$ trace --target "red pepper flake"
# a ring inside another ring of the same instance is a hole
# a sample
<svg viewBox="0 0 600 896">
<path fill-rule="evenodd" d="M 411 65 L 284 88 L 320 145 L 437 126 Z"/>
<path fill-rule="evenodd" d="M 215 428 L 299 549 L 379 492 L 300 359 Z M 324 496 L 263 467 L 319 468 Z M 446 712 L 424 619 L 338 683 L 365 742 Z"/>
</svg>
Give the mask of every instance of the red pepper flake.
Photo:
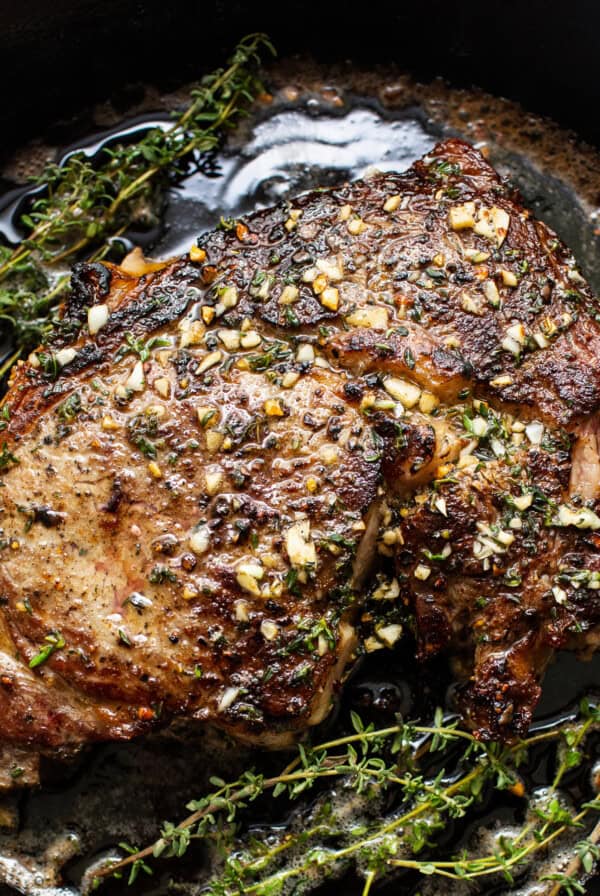
<svg viewBox="0 0 600 896">
<path fill-rule="evenodd" d="M 143 706 L 138 708 L 137 714 L 139 719 L 142 721 L 152 721 L 155 717 L 155 712 L 151 707 Z"/>
</svg>

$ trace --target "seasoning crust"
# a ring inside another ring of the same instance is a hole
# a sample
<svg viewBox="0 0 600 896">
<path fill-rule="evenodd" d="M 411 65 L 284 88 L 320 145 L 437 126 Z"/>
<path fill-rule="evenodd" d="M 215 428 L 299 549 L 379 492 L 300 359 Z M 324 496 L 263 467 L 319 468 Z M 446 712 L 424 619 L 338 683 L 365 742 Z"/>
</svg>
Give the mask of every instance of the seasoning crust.
<svg viewBox="0 0 600 896">
<path fill-rule="evenodd" d="M 447 140 L 404 174 L 381 174 L 336 189 L 316 191 L 239 221 L 224 221 L 180 259 L 150 266 L 135 255 L 119 267 L 103 263 L 77 265 L 56 341 L 18 365 L 2 408 L 0 705 L 3 739 L 21 749 L 67 751 L 94 739 L 125 739 L 181 716 L 209 722 L 246 741 L 278 747 L 326 716 L 347 667 L 363 649 L 356 627 L 366 586 L 381 564 L 392 567 L 397 599 L 409 608 L 420 660 L 444 650 L 455 656 L 464 716 L 481 737 L 506 739 L 525 733 L 537 700 L 544 668 L 558 646 L 593 647 L 600 614 L 597 505 L 600 465 L 595 417 L 600 400 L 598 307 L 572 256 L 549 229 L 532 218 L 477 150 L 460 140 Z M 376 646 L 392 646 L 402 629 L 389 627 Z"/>
</svg>

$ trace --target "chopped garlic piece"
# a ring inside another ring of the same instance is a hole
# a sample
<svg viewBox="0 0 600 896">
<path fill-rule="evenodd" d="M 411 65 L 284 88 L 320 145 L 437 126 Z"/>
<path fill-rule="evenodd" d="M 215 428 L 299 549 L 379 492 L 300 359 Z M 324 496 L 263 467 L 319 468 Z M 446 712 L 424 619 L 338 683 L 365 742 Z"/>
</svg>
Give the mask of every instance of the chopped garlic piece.
<svg viewBox="0 0 600 896">
<path fill-rule="evenodd" d="M 88 329 L 91 335 L 97 334 L 106 324 L 109 318 L 109 312 L 108 305 L 104 304 L 100 304 L 98 305 L 94 305 L 88 309 Z"/>
<path fill-rule="evenodd" d="M 308 268 L 303 272 L 302 277 L 303 282 L 312 284 L 319 275 L 319 271 L 315 266 Z"/>
<path fill-rule="evenodd" d="M 389 313 L 386 308 L 379 306 L 368 306 L 356 309 L 345 318 L 346 322 L 352 326 L 370 328 L 374 329 L 387 330 L 389 323 Z"/>
<path fill-rule="evenodd" d="M 140 359 L 135 365 L 129 377 L 126 382 L 126 388 L 135 391 L 143 391 L 145 384 L 144 370 L 142 361 Z"/>
<path fill-rule="evenodd" d="M 220 294 L 220 302 L 225 309 L 230 309 L 236 306 L 238 301 L 238 292 L 236 287 L 231 286 L 224 289 Z"/>
<path fill-rule="evenodd" d="M 285 544 L 289 559 L 293 566 L 298 567 L 302 567 L 316 564 L 316 549 L 310 534 L 310 521 L 306 519 L 297 522 L 289 527 L 285 535 Z"/>
<path fill-rule="evenodd" d="M 475 224 L 475 202 L 466 202 L 466 203 L 452 207 L 449 212 L 449 218 L 450 226 L 454 231 L 473 228 Z"/>
<path fill-rule="evenodd" d="M 203 341 L 205 333 L 205 327 L 202 321 L 198 320 L 191 320 L 184 318 L 179 325 L 180 335 L 180 347 L 184 348 L 189 346 L 198 345 Z"/>
<path fill-rule="evenodd" d="M 474 226 L 474 232 L 494 242 L 499 248 L 505 240 L 510 224 L 510 217 L 505 210 L 495 206 L 480 209 L 477 216 L 477 220 Z"/>
<path fill-rule="evenodd" d="M 208 325 L 214 320 L 216 313 L 214 307 L 210 306 L 202 306 L 201 311 L 202 318 L 205 324 Z"/>
<path fill-rule="evenodd" d="M 229 687 L 225 689 L 219 702 L 217 710 L 219 712 L 224 712 L 231 707 L 239 695 L 240 691 L 240 687 Z"/>
<path fill-rule="evenodd" d="M 277 399 L 267 399 L 264 403 L 264 407 L 265 413 L 269 416 L 277 416 L 279 417 L 284 416 L 284 410 L 281 401 Z"/>
<path fill-rule="evenodd" d="M 326 276 L 322 273 L 317 275 L 314 279 L 312 283 L 312 287 L 313 291 L 316 295 L 320 295 L 327 287 L 328 281 Z"/>
<path fill-rule="evenodd" d="M 206 434 L 206 443 L 207 449 L 210 453 L 214 453 L 224 446 L 224 435 L 216 430 L 214 429 L 209 429 Z"/>
<path fill-rule="evenodd" d="M 464 249 L 464 257 L 469 261 L 476 264 L 481 263 L 487 260 L 490 256 L 490 252 L 484 252 L 474 248 Z"/>
<path fill-rule="evenodd" d="M 201 263 L 206 260 L 206 252 L 203 248 L 193 245 L 190 249 L 189 254 L 190 260 L 194 262 Z"/>
<path fill-rule="evenodd" d="M 533 498 L 532 494 L 528 493 L 514 497 L 513 498 L 513 502 L 515 506 L 518 510 L 523 511 L 527 509 L 531 506 L 533 502 Z"/>
<path fill-rule="evenodd" d="M 243 561 L 237 565 L 237 572 L 242 572 L 250 575 L 257 580 L 261 580 L 264 575 L 264 568 L 257 560 L 250 560 L 248 561 Z"/>
<path fill-rule="evenodd" d="M 244 590 L 256 597 L 261 597 L 261 591 L 257 579 L 253 576 L 239 569 L 236 574 L 236 580 L 239 586 Z"/>
<path fill-rule="evenodd" d="M 446 499 L 443 497 L 439 497 L 434 500 L 434 505 L 438 512 L 442 514 L 443 516 L 447 517 L 447 508 Z"/>
<path fill-rule="evenodd" d="M 111 431 L 116 430 L 120 428 L 120 424 L 116 421 L 109 415 L 105 415 L 102 420 L 102 429 L 106 431 Z"/>
<path fill-rule="evenodd" d="M 271 641 L 276 640 L 280 632 L 279 626 L 275 623 L 269 620 L 263 620 L 261 624 L 260 629 L 262 635 L 267 641 Z"/>
<path fill-rule="evenodd" d="M 238 622 L 245 622 L 249 621 L 249 605 L 247 601 L 243 599 L 237 599 L 234 604 L 234 611 L 235 617 Z"/>
<path fill-rule="evenodd" d="M 358 235 L 366 229 L 367 225 L 359 216 L 355 216 L 348 221 L 347 228 L 349 233 L 353 235 Z"/>
<path fill-rule="evenodd" d="M 167 416 L 167 410 L 165 406 L 161 404 L 150 404 L 145 408 L 144 413 L 148 416 L 155 416 L 160 419 L 161 419 Z"/>
<path fill-rule="evenodd" d="M 302 343 L 299 347 L 296 354 L 296 361 L 299 363 L 314 363 L 315 359 L 315 353 L 314 349 L 312 345 L 308 343 Z"/>
<path fill-rule="evenodd" d="M 201 525 L 193 530 L 189 538 L 189 546 L 193 553 L 200 555 L 204 553 L 208 550 L 210 543 L 210 529 L 205 525 Z"/>
<path fill-rule="evenodd" d="M 595 512 L 590 509 L 585 507 L 577 508 L 564 504 L 559 506 L 556 518 L 552 520 L 552 525 L 563 526 L 573 526 L 579 529 L 586 529 L 597 530 L 600 526 L 600 519 Z"/>
<path fill-rule="evenodd" d="M 322 258 L 317 260 L 316 265 L 320 272 L 321 272 L 331 281 L 335 282 L 343 280 L 343 272 L 340 266 L 338 259 L 334 257 L 335 258 Z"/>
<path fill-rule="evenodd" d="M 558 604 L 564 605 L 567 600 L 567 591 L 556 585 L 552 587 L 552 592 L 555 599 Z"/>
<path fill-rule="evenodd" d="M 499 308 L 501 304 L 501 298 L 495 282 L 489 279 L 482 284 L 482 290 L 487 300 L 492 307 Z"/>
<path fill-rule="evenodd" d="M 69 364 L 74 360 L 78 353 L 75 349 L 71 348 L 65 348 L 58 351 L 55 356 L 55 360 L 59 367 L 63 367 Z"/>
<path fill-rule="evenodd" d="M 371 595 L 372 599 L 377 600 L 394 600 L 398 598 L 400 594 L 400 588 L 398 579 L 394 578 L 391 581 L 384 579 Z"/>
<path fill-rule="evenodd" d="M 214 469 L 208 469 L 205 473 L 205 483 L 206 491 L 209 496 L 214 496 L 219 491 L 223 478 L 222 470 L 213 468 Z"/>
<path fill-rule="evenodd" d="M 501 440 L 494 437 L 490 439 L 490 446 L 494 454 L 497 458 L 501 458 L 505 456 L 506 450 L 504 445 Z"/>
<path fill-rule="evenodd" d="M 467 292 L 463 292 L 461 296 L 461 307 L 465 312 L 475 314 L 481 316 L 485 314 L 485 307 L 480 298 Z"/>
<path fill-rule="evenodd" d="M 282 380 L 282 384 L 283 388 L 291 388 L 297 383 L 300 378 L 300 374 L 296 371 L 289 371 L 284 374 Z"/>
<path fill-rule="evenodd" d="M 544 427 L 542 423 L 536 421 L 526 425 L 525 432 L 527 437 L 531 444 L 536 445 L 540 445 L 543 437 Z"/>
<path fill-rule="evenodd" d="M 297 227 L 298 221 L 302 215 L 302 210 L 298 209 L 292 209 L 289 214 L 289 216 L 284 225 L 287 231 L 290 232 Z"/>
<path fill-rule="evenodd" d="M 338 461 L 339 457 L 338 449 L 334 445 L 325 444 L 320 448 L 319 453 L 319 457 L 325 464 L 329 465 L 333 465 Z"/>
<path fill-rule="evenodd" d="M 322 292 L 320 296 L 320 303 L 326 308 L 333 311 L 337 311 L 339 306 L 339 290 L 335 287 L 326 287 Z"/>
<path fill-rule="evenodd" d="M 240 346 L 240 335 L 239 331 L 231 329 L 221 329 L 216 332 L 218 337 L 228 351 L 236 351 Z"/>
<path fill-rule="evenodd" d="M 400 624 L 388 624 L 377 629 L 376 632 L 377 637 L 390 649 L 401 637 L 403 629 Z"/>
<path fill-rule="evenodd" d="M 404 379 L 393 377 L 387 377 L 384 381 L 384 388 L 393 398 L 401 402 L 404 407 L 408 409 L 412 408 L 419 400 L 421 393 L 421 388 Z"/>
<path fill-rule="evenodd" d="M 518 284 L 518 280 L 516 276 L 512 271 L 505 269 L 501 269 L 500 273 L 504 285 L 508 287 L 516 287 Z"/>
<path fill-rule="evenodd" d="M 377 638 L 373 636 L 368 636 L 370 637 L 365 638 L 363 643 L 365 651 L 368 653 L 372 653 L 376 651 L 384 649 L 385 645 Z"/>
<path fill-rule="evenodd" d="M 422 413 L 429 414 L 438 407 L 439 403 L 437 396 L 426 390 L 422 392 L 419 401 L 419 409 Z"/>
<path fill-rule="evenodd" d="M 262 339 L 260 335 L 257 331 L 253 330 L 248 330 L 247 332 L 243 333 L 240 339 L 241 348 L 248 349 L 254 348 L 261 344 Z"/>
<path fill-rule="evenodd" d="M 517 340 L 507 335 L 501 340 L 500 346 L 505 350 L 516 356 L 520 354 L 522 346 Z"/>
<path fill-rule="evenodd" d="M 484 417 L 477 416 L 472 419 L 470 428 L 474 435 L 478 438 L 483 438 L 487 434 L 488 430 L 488 424 Z"/>
<path fill-rule="evenodd" d="M 217 364 L 222 360 L 223 356 L 222 352 L 219 350 L 215 350 L 207 355 L 198 366 L 196 369 L 196 374 L 202 374 Z"/>
<path fill-rule="evenodd" d="M 297 287 L 292 285 L 287 285 L 283 290 L 279 298 L 279 304 L 285 305 L 289 305 L 294 303 L 298 300 L 299 296 L 299 291 Z"/>
<path fill-rule="evenodd" d="M 502 545 L 506 547 L 510 546 L 514 541 L 515 536 L 501 529 L 495 536 L 496 540 Z"/>
<path fill-rule="evenodd" d="M 419 580 L 424 581 L 428 579 L 432 571 L 430 567 L 429 567 L 424 564 L 419 563 L 416 567 L 413 573 L 414 577 Z"/>
<path fill-rule="evenodd" d="M 516 340 L 520 345 L 524 345 L 526 341 L 526 332 L 523 324 L 519 322 L 509 327 L 506 332 L 507 336 L 511 338 Z"/>
<path fill-rule="evenodd" d="M 169 398 L 170 392 L 170 382 L 168 378 L 164 377 L 160 377 L 155 380 L 152 385 L 161 397 L 165 398 Z"/>
<path fill-rule="evenodd" d="M 400 205 L 403 197 L 399 194 L 395 194 L 397 195 L 390 196 L 385 202 L 383 207 L 384 211 L 388 212 L 392 212 L 396 210 Z"/>
<path fill-rule="evenodd" d="M 501 388 L 507 386 L 513 385 L 513 378 L 509 375 L 504 374 L 496 377 L 490 380 L 490 386 L 497 388 Z"/>
</svg>

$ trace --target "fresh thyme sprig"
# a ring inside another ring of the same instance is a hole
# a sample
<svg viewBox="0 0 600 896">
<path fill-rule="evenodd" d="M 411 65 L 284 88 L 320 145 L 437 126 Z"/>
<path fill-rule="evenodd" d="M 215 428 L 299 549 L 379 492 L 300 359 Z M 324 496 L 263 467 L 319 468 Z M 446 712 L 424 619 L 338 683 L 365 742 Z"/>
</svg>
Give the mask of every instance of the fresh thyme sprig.
<svg viewBox="0 0 600 896">
<path fill-rule="evenodd" d="M 600 711 L 583 702 L 580 719 L 571 725 L 533 734 L 528 738 L 508 747 L 481 743 L 438 713 L 431 727 L 400 722 L 383 730 L 367 726 L 353 713 L 353 733 L 315 746 L 299 746 L 298 755 L 277 775 L 268 777 L 250 769 L 232 783 L 213 778 L 214 793 L 188 804 L 191 814 L 178 824 L 165 823 L 159 840 L 139 852 L 127 846 L 128 856 L 98 873 L 97 886 L 106 876 L 120 877 L 128 868 L 130 883 L 142 872 L 152 874 L 151 859 L 182 857 L 193 841 L 218 839 L 230 846 L 222 871 L 208 883 L 209 896 L 233 896 L 238 893 L 271 896 L 287 891 L 288 885 L 301 884 L 304 893 L 309 876 L 315 886 L 322 878 L 355 867 L 366 881 L 363 896 L 368 896 L 375 881 L 398 870 L 412 870 L 421 874 L 469 880 L 500 876 L 512 883 L 515 872 L 565 834 L 578 830 L 600 809 L 599 800 L 584 804 L 571 816 L 556 795 L 566 773 L 583 760 L 583 745 L 590 732 L 600 725 Z M 524 796 L 518 770 L 531 747 L 550 741 L 559 741 L 559 762 L 545 808 L 537 807 L 515 838 L 504 838 L 495 852 L 481 856 L 462 855 L 447 859 L 422 858 L 417 854 L 430 850 L 434 836 L 452 819 L 463 819 L 490 785 Z M 383 793 L 394 795 L 400 802 L 392 813 L 348 828 L 347 819 L 337 821 L 326 791 L 300 826 L 266 842 L 240 839 L 239 826 L 244 808 L 267 793 L 294 801 L 318 783 L 330 779 L 338 779 L 337 789 L 380 804 Z M 591 835 L 576 846 L 587 872 L 598 856 L 597 838 Z M 419 769 L 420 762 L 434 760 L 438 754 L 451 763 L 449 770 L 428 774 Z M 579 866 L 562 876 L 548 877 L 560 888 L 568 887 L 576 894 Z M 453 757 L 461 743 L 465 749 Z"/>
<path fill-rule="evenodd" d="M 21 220 L 27 235 L 16 248 L 0 247 L 0 319 L 11 327 L 16 351 L 0 371 L 4 372 L 24 350 L 46 340 L 52 328 L 53 319 L 68 278 L 53 276 L 52 266 L 83 255 L 98 257 L 106 251 L 106 240 L 121 234 L 132 225 L 146 222 L 170 178 L 182 176 L 186 162 L 193 154 L 206 152 L 218 146 L 225 132 L 236 124 L 263 89 L 257 73 L 261 51 L 275 52 L 264 34 L 253 34 L 242 38 L 225 67 L 205 76 L 191 94 L 191 102 L 168 129 L 153 128 L 135 142 L 104 148 L 96 159 L 90 159 L 83 152 L 75 153 L 62 165 L 49 165 L 36 182 L 44 190 Z"/>
</svg>

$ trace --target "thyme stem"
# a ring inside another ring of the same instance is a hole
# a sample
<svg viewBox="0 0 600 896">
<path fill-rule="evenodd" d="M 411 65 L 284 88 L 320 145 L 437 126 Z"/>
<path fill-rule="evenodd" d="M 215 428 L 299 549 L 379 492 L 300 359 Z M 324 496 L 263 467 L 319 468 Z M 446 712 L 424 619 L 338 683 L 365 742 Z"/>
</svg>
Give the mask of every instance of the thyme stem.
<svg viewBox="0 0 600 896">
<path fill-rule="evenodd" d="M 451 879 L 477 879 L 502 874 L 509 881 L 513 870 L 527 862 L 530 856 L 546 849 L 567 832 L 583 825 L 592 811 L 600 811 L 599 801 L 585 804 L 571 817 L 552 799 L 547 810 L 535 809 L 533 820 L 524 825 L 521 832 L 488 855 L 432 860 L 409 855 L 430 844 L 419 831 L 433 832 L 445 826 L 445 818 L 464 818 L 470 805 L 478 799 L 486 782 L 497 778 L 496 788 L 512 788 L 519 777 L 515 771 L 529 747 L 554 740 L 564 742 L 567 752 L 561 756 L 550 792 L 552 798 L 567 771 L 583 756 L 577 749 L 600 723 L 600 711 L 583 702 L 581 719 L 562 730 L 558 728 L 538 733 L 504 749 L 477 741 L 470 733 L 456 728 L 456 723 L 444 723 L 439 712 L 433 725 L 400 723 L 382 729 L 366 726 L 352 713 L 353 733 L 312 746 L 300 746 L 297 756 L 278 774 L 266 778 L 248 770 L 235 782 L 216 781 L 218 788 L 212 795 L 189 807 L 195 810 L 177 825 L 166 824 L 159 840 L 139 851 L 127 846 L 128 855 L 98 872 L 98 880 L 130 868 L 134 880 L 139 869 L 151 873 L 145 861 L 151 857 L 183 855 L 192 840 L 210 840 L 224 836 L 219 817 L 227 821 L 227 836 L 237 838 L 234 822 L 238 813 L 259 796 L 268 792 L 294 800 L 318 780 L 341 779 L 342 785 L 373 796 L 393 787 L 401 800 L 400 809 L 390 817 L 370 821 L 350 838 L 336 827 L 336 816 L 318 817 L 295 833 L 286 831 L 267 849 L 261 841 L 242 854 L 239 838 L 228 843 L 238 857 L 225 862 L 225 871 L 213 879 L 206 892 L 212 896 L 234 896 L 242 891 L 247 896 L 270 896 L 281 893 L 292 881 L 307 880 L 307 874 L 340 872 L 355 863 L 364 876 L 363 896 L 368 896 L 377 880 L 395 870 L 407 869 Z M 466 750 L 458 761 L 459 777 L 449 780 L 442 771 L 432 780 L 416 773 L 415 763 L 426 754 L 444 750 L 459 741 L 466 742 Z M 581 842 L 587 868 L 595 855 L 595 844 L 600 835 L 600 824 L 593 838 Z M 297 857 L 285 863 L 285 856 L 301 844 L 305 847 L 301 862 Z M 343 839 L 335 847 L 318 845 L 333 839 Z"/>
<path fill-rule="evenodd" d="M 59 291 L 49 287 L 48 268 L 83 255 L 103 258 L 108 250 L 107 239 L 120 235 L 153 211 L 158 193 L 166 187 L 168 176 L 182 177 L 182 160 L 217 147 L 225 131 L 236 124 L 263 89 L 256 72 L 262 51 L 274 52 L 267 36 L 257 33 L 244 37 L 237 46 L 226 67 L 206 76 L 191 93 L 191 102 L 169 128 L 148 130 L 137 142 L 104 148 L 95 163 L 82 153 L 75 153 L 61 166 L 49 165 L 36 183 L 46 188 L 22 219 L 28 235 L 13 249 L 0 245 L 0 314 L 13 328 L 15 351 L 1 370 L 6 371 L 23 352 L 46 340 L 52 328 L 52 315 L 56 310 Z"/>
</svg>

